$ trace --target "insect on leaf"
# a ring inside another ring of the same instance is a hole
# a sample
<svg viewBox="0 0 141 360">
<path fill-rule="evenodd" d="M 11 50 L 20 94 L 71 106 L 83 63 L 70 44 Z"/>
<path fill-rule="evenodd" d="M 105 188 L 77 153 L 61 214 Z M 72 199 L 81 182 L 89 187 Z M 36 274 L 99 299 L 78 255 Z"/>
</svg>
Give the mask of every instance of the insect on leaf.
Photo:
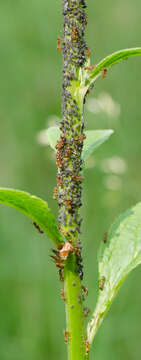
<svg viewBox="0 0 141 360">
<path fill-rule="evenodd" d="M 103 59 L 95 66 L 93 70 L 89 71 L 87 71 L 87 80 L 89 84 L 89 86 L 88 87 L 92 85 L 95 80 L 103 73 L 103 77 L 105 77 L 105 75 L 104 73 L 107 69 L 123 60 L 127 60 L 128 58 L 133 57 L 140 55 L 141 55 L 141 47 L 137 47 L 139 48 L 135 48 L 120 50 L 116 52 L 111 54 Z"/>
<path fill-rule="evenodd" d="M 132 208 L 121 215 L 114 223 L 111 227 L 107 239 L 107 243 L 105 238 L 100 248 L 98 269 L 99 271 L 99 294 L 96 307 L 93 315 L 91 320 L 88 325 L 88 334 L 89 342 L 91 343 L 100 325 L 119 289 L 129 273 L 141 263 L 141 203 L 139 203 Z"/>
<path fill-rule="evenodd" d="M 23 191 L 15 190 L 14 189 L 0 188 L 0 203 L 15 208 L 29 217 L 39 226 L 40 226 L 43 231 L 47 234 L 50 239 L 52 239 L 55 244 L 59 243 L 58 242 L 63 240 L 61 235 L 59 231 L 58 230 L 55 219 L 51 211 L 48 207 L 48 203 L 39 198 Z"/>
</svg>

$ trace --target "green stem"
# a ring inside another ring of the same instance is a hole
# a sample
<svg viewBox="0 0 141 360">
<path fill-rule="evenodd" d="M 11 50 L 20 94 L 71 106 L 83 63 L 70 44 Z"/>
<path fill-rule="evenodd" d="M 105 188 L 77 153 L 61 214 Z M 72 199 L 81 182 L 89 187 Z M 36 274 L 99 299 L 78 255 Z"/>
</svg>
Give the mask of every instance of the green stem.
<svg viewBox="0 0 141 360">
<path fill-rule="evenodd" d="M 79 211 L 81 206 L 82 182 L 83 179 L 81 175 L 82 165 L 82 159 L 81 157 L 83 145 L 83 141 L 85 138 L 84 132 L 83 111 L 83 101 L 80 89 L 81 82 L 80 75 L 82 69 L 86 61 L 87 48 L 84 39 L 84 34 L 85 26 L 87 22 L 85 12 L 86 5 L 84 0 L 63 0 L 63 16 L 64 20 L 63 27 L 63 39 L 62 43 L 63 61 L 63 84 L 62 119 L 60 127 L 61 132 L 60 141 L 57 142 L 56 147 L 57 151 L 56 160 L 58 171 L 57 181 L 58 185 L 58 192 L 57 196 L 59 208 L 59 229 L 67 242 L 64 246 L 72 247 L 65 258 L 64 279 L 66 303 L 66 314 L 67 326 L 65 340 L 68 332 L 68 360 L 85 360 L 88 356 L 86 347 L 87 343 L 86 334 L 86 325 L 84 321 L 83 304 L 83 300 L 81 284 L 83 277 L 80 237 L 80 229 L 81 221 Z"/>
<path fill-rule="evenodd" d="M 76 256 L 69 256 L 65 269 L 64 276 L 65 286 L 66 308 L 67 332 L 68 330 L 68 360 L 83 360 L 88 359 L 89 355 L 87 353 L 86 333 L 86 329 L 84 321 L 83 306 L 83 297 L 80 278 L 76 272 Z"/>
</svg>

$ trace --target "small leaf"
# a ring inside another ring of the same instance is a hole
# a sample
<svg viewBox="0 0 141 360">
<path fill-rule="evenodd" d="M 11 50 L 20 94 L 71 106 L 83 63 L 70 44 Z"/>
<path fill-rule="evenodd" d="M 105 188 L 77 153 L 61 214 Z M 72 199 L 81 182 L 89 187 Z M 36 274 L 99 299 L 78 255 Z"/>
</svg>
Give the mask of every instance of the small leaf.
<svg viewBox="0 0 141 360">
<path fill-rule="evenodd" d="M 87 160 L 89 156 L 93 153 L 93 151 L 97 148 L 103 143 L 113 134 L 113 130 L 89 130 L 85 132 L 86 136 L 86 139 L 84 140 L 84 144 L 82 152 L 82 158 L 85 162 Z M 55 150 L 56 143 L 60 136 L 60 131 L 58 127 L 50 127 L 50 128 L 46 130 L 47 139 L 47 143 Z"/>
<path fill-rule="evenodd" d="M 125 60 L 129 58 L 130 57 L 141 55 L 141 47 L 137 47 L 139 48 L 134 48 L 121 50 L 114 53 L 108 56 L 102 60 L 97 64 L 93 70 L 89 71 L 85 70 L 87 71 L 87 80 L 89 84 L 89 86 L 88 87 L 92 85 L 94 81 L 98 78 L 105 68 L 107 69 L 112 66 L 116 64 L 122 60 Z"/>
<path fill-rule="evenodd" d="M 56 144 L 60 137 L 60 132 L 59 127 L 55 126 L 53 126 L 51 127 L 46 130 L 45 130 L 47 138 L 47 144 L 49 144 L 50 145 L 52 149 L 56 151 L 56 147 L 55 149 Z"/>
<path fill-rule="evenodd" d="M 58 230 L 55 219 L 51 211 L 48 207 L 48 203 L 35 196 L 33 196 L 28 193 L 22 191 L 11 189 L 4 188 L 0 188 L 0 203 L 7 205 L 11 207 L 15 208 L 29 217 L 36 223 L 41 227 L 48 236 L 56 245 L 59 241 L 63 241 L 62 237 L 59 231 Z"/>
<path fill-rule="evenodd" d="M 115 222 L 111 227 L 108 235 L 107 242 L 102 244 L 100 249 L 99 262 L 99 294 L 96 307 L 93 315 L 91 320 L 88 325 L 88 334 L 89 342 L 91 343 L 100 325 L 110 306 L 120 287 L 130 272 L 141 263 L 141 202 L 134 207 L 122 214 Z"/>
<path fill-rule="evenodd" d="M 84 144 L 82 152 L 82 158 L 85 162 L 87 160 L 89 156 L 93 153 L 93 151 L 97 148 L 103 143 L 112 135 L 114 131 L 112 130 L 89 130 L 87 131 L 86 132 L 86 138 L 84 142 Z"/>
</svg>

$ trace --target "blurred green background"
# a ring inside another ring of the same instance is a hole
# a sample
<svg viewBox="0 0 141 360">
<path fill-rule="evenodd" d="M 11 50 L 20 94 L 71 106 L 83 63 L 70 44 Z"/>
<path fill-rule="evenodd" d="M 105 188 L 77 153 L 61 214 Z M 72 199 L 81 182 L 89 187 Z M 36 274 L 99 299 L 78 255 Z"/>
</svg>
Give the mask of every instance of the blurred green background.
<svg viewBox="0 0 141 360">
<path fill-rule="evenodd" d="M 61 55 L 56 52 L 57 37 L 62 35 L 61 0 L 50 1 L 46 0 L 1 0 L 0 5 L 0 170 L 0 186 L 12 187 L 28 191 L 48 200 L 50 206 L 57 216 L 57 205 L 52 199 L 52 193 L 56 180 L 56 169 L 51 150 L 38 144 L 37 135 L 50 121 L 50 115 L 61 116 Z M 104 232 L 117 215 L 141 199 L 141 109 L 140 104 L 141 82 L 141 58 L 139 57 L 122 63 L 112 69 L 105 80 L 99 80 L 95 89 L 89 96 L 85 112 L 86 128 L 113 128 L 115 132 L 111 139 L 100 148 L 89 162 L 85 177 L 83 200 L 85 207 L 82 211 L 84 219 L 83 224 L 83 251 L 85 271 L 84 282 L 89 290 L 88 306 L 93 310 L 97 294 L 97 272 L 96 253 Z M 0 360 L 45 360 L 66 359 L 66 347 L 63 340 L 63 331 L 65 327 L 64 305 L 60 298 L 60 285 L 55 267 L 49 256 L 52 244 L 44 236 L 39 234 L 28 219 L 11 209 L 1 206 L 0 211 Z M 96 337 L 91 359 L 104 360 L 139 360 L 141 351 L 140 337 L 141 329 L 141 292 L 140 287 L 141 269 L 140 267 L 132 273 L 123 286 Z M 93 62 L 98 62 L 101 58 L 118 49 L 140 45 L 141 23 L 140 24 L 141 4 L 140 0 L 120 0 L 115 2 L 111 0 L 96 2 L 88 0 L 88 23 L 86 38 L 92 54 Z M 89 109 L 94 97 L 99 98 L 103 91 L 111 95 L 115 102 L 120 104 L 120 115 L 116 116 L 105 112 L 91 113 Z"/>
</svg>

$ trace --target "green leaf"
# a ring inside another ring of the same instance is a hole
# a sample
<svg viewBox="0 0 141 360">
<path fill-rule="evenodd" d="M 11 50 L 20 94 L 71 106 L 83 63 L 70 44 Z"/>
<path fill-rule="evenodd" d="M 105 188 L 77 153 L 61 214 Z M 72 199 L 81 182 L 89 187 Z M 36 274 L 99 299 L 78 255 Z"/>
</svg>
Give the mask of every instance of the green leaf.
<svg viewBox="0 0 141 360">
<path fill-rule="evenodd" d="M 116 64 L 122 60 L 126 60 L 130 57 L 141 55 L 141 47 L 137 47 L 139 48 L 134 48 L 121 50 L 114 53 L 106 57 L 98 63 L 94 69 L 90 71 L 86 70 L 84 71 L 87 71 L 87 78 L 89 85 L 88 87 L 93 84 L 94 81 L 100 76 L 104 69 L 105 68 L 107 69 L 112 66 Z"/>
<path fill-rule="evenodd" d="M 84 144 L 82 152 L 82 158 L 85 162 L 87 160 L 89 156 L 93 153 L 93 151 L 97 148 L 103 143 L 113 134 L 113 130 L 89 130 L 85 132 L 86 136 L 86 139 L 84 140 Z M 51 127 L 46 131 L 47 137 L 47 143 L 55 150 L 56 143 L 60 136 L 60 131 L 58 127 Z"/>
<path fill-rule="evenodd" d="M 82 152 L 82 158 L 85 162 L 87 160 L 89 156 L 93 153 L 93 151 L 97 148 L 103 143 L 112 135 L 114 131 L 112 130 L 89 130 L 87 131 L 86 132 L 86 139 L 84 140 L 84 144 Z"/>
<path fill-rule="evenodd" d="M 111 227 L 108 235 L 107 242 L 102 244 L 100 249 L 99 262 L 99 294 L 96 307 L 93 315 L 91 320 L 88 325 L 88 334 L 89 342 L 91 343 L 102 321 L 119 289 L 129 273 L 141 263 L 141 202 L 134 207 L 122 214 L 115 222 Z"/>
<path fill-rule="evenodd" d="M 28 193 L 22 191 L 11 189 L 4 188 L 0 188 L 0 203 L 7 205 L 11 207 L 15 208 L 29 217 L 33 220 L 33 222 L 37 223 L 41 228 L 56 245 L 59 241 L 63 241 L 62 237 L 59 231 L 58 230 L 55 219 L 48 206 L 47 202 L 46 202 L 35 196 L 33 196 Z"/>
<path fill-rule="evenodd" d="M 47 144 L 49 144 L 50 145 L 52 149 L 56 151 L 56 147 L 55 149 L 56 144 L 60 137 L 60 132 L 59 127 L 55 126 L 53 126 L 51 127 L 46 130 L 45 130 L 47 138 Z"/>
</svg>

